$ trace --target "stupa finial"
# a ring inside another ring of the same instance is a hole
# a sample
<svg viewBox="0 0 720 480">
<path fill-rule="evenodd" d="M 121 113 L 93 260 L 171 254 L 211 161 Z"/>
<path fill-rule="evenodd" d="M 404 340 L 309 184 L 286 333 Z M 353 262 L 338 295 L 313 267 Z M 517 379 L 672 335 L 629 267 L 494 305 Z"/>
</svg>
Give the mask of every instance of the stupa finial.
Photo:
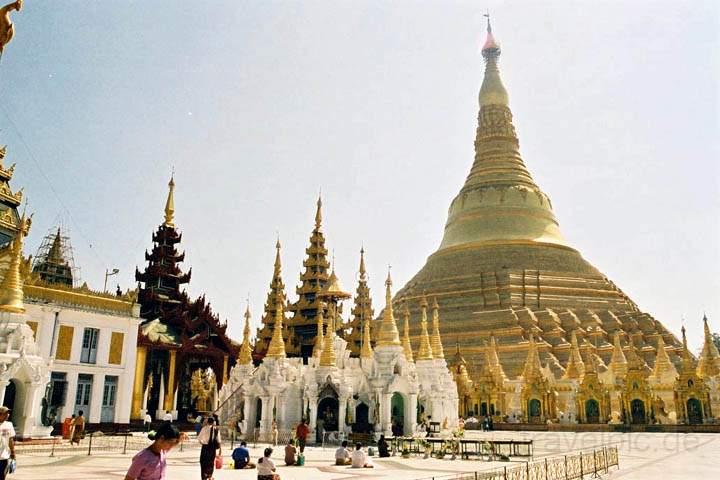
<svg viewBox="0 0 720 480">
<path fill-rule="evenodd" d="M 165 216 L 165 220 L 163 225 L 167 227 L 174 228 L 174 211 L 175 213 L 174 204 L 174 189 L 175 185 L 174 180 L 174 170 L 168 185 L 168 194 L 164 211 Z"/>
</svg>

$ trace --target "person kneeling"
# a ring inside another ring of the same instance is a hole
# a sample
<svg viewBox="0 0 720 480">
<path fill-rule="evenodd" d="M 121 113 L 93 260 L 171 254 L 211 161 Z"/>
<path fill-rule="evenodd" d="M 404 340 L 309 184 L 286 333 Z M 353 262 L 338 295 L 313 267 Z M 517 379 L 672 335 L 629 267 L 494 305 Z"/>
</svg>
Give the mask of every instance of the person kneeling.
<svg viewBox="0 0 720 480">
<path fill-rule="evenodd" d="M 336 450 L 335 455 L 336 465 L 349 465 L 352 463 L 351 459 L 351 455 L 347 448 L 348 444 L 348 441 L 343 441 L 340 447 Z"/>
<path fill-rule="evenodd" d="M 365 453 L 362 449 L 362 444 L 358 442 L 355 446 L 355 451 L 352 452 L 351 457 L 351 468 L 374 468 L 374 466 L 368 461 Z"/>
<path fill-rule="evenodd" d="M 242 441 L 239 447 L 233 450 L 232 455 L 231 455 L 234 462 L 234 469 L 254 469 L 255 465 L 250 460 L 250 456 L 249 451 L 247 448 L 247 443 L 244 441 Z"/>
</svg>

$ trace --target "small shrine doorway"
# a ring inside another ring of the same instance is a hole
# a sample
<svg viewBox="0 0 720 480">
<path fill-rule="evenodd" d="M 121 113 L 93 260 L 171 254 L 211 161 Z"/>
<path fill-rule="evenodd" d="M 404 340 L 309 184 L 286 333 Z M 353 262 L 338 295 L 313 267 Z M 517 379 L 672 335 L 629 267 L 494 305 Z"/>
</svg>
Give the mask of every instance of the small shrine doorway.
<svg viewBox="0 0 720 480">
<path fill-rule="evenodd" d="M 488 414 L 487 402 L 482 402 L 480 405 L 480 416 L 483 417 L 487 416 Z"/>
<path fill-rule="evenodd" d="M 599 403 L 594 399 L 588 399 L 585 403 L 585 423 L 600 423 L 600 418 Z"/>
<path fill-rule="evenodd" d="M 260 428 L 263 413 L 262 408 L 262 402 L 260 398 L 257 398 L 256 401 L 255 428 Z"/>
<path fill-rule="evenodd" d="M 541 423 L 541 413 L 542 409 L 540 400 L 533 398 L 528 401 L 528 419 L 529 423 Z"/>
<path fill-rule="evenodd" d="M 391 419 L 392 431 L 394 436 L 401 436 L 404 434 L 405 416 L 405 404 L 403 396 L 397 392 L 392 395 L 391 402 Z"/>
<path fill-rule="evenodd" d="M 695 398 L 689 398 L 687 401 L 687 419 L 689 424 L 702 424 L 703 422 L 702 408 L 701 404 L 699 400 Z"/>
<path fill-rule="evenodd" d="M 352 424 L 352 429 L 354 433 L 372 433 L 372 427 L 369 422 L 369 408 L 367 404 L 361 402 L 356 406 L 355 411 L 355 423 Z"/>
<path fill-rule="evenodd" d="M 631 424 L 642 424 L 646 423 L 645 404 L 641 399 L 634 399 L 630 402 L 631 412 Z"/>
</svg>

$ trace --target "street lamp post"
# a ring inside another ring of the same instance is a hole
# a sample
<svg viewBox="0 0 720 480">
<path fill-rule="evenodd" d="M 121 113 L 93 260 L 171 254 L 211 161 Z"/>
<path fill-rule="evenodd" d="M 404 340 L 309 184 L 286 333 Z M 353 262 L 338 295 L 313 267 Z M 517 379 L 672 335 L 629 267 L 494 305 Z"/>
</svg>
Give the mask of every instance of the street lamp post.
<svg viewBox="0 0 720 480">
<path fill-rule="evenodd" d="M 119 269 L 117 268 L 113 268 L 111 272 L 107 269 L 106 268 L 104 282 L 104 287 L 103 292 L 107 294 L 107 280 L 109 276 L 115 275 L 119 273 Z"/>
</svg>

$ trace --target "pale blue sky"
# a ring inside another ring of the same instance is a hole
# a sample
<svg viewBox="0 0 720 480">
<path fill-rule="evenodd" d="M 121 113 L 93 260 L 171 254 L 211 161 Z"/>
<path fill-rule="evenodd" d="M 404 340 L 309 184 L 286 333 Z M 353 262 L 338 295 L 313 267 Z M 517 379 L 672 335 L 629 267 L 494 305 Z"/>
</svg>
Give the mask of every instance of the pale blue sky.
<svg viewBox="0 0 720 480">
<path fill-rule="evenodd" d="M 686 316 L 691 342 L 698 346 L 703 309 L 720 331 L 719 73 L 720 9 L 716 1 L 551 2 L 449 1 L 424 2 L 34 1 L 13 17 L 17 32 L 0 63 L 0 143 L 8 143 L 7 163 L 18 162 L 13 187 L 24 187 L 36 219 L 25 251 L 34 253 L 45 233 L 62 218 L 69 227 L 84 281 L 101 289 L 105 267 L 119 267 L 121 286 L 129 287 L 162 213 L 171 166 L 176 168 L 176 217 L 187 253 L 185 268 L 193 267 L 192 294 L 205 293 L 237 339 L 241 334 L 241 317 L 248 291 L 256 325 L 272 273 L 276 230 L 280 232 L 285 283 L 292 299 L 312 226 L 316 194 L 322 186 L 327 246 L 335 251 L 338 274 L 347 289 L 354 289 L 360 244 L 365 245 L 377 311 L 383 303 L 382 283 L 390 262 L 397 289 L 421 267 L 440 242 L 449 203 L 459 189 L 472 163 L 478 92 L 484 66 L 477 47 L 484 35 L 483 11 L 490 7 L 497 39 L 502 43 L 501 73 L 509 91 L 524 160 L 538 183 L 551 198 L 564 235 L 577 249 L 647 311 L 679 335 L 680 317 Z M 46 176 L 73 218 L 59 205 Z"/>
</svg>

